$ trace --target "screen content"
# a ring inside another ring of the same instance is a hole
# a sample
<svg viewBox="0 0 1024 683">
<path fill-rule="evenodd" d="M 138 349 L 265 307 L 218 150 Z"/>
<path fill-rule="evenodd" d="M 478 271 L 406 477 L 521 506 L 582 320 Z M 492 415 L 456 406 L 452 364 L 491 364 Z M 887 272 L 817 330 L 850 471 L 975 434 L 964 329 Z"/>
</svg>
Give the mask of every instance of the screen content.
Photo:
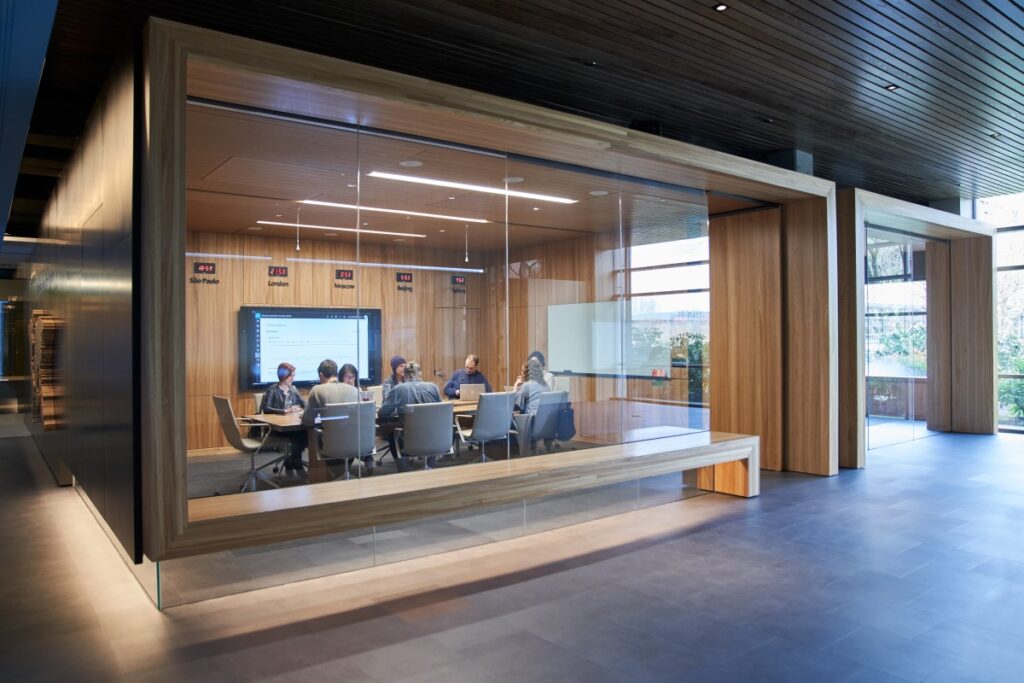
<svg viewBox="0 0 1024 683">
<path fill-rule="evenodd" d="M 247 382 L 250 387 L 277 382 L 276 369 L 281 362 L 288 362 L 296 367 L 295 383 L 315 383 L 319 381 L 317 369 L 323 359 L 332 359 L 340 366 L 348 362 L 358 367 L 361 383 L 365 385 L 379 384 L 380 348 L 380 311 L 376 309 L 303 309 L 243 308 L 241 328 L 245 357 L 248 361 Z"/>
</svg>

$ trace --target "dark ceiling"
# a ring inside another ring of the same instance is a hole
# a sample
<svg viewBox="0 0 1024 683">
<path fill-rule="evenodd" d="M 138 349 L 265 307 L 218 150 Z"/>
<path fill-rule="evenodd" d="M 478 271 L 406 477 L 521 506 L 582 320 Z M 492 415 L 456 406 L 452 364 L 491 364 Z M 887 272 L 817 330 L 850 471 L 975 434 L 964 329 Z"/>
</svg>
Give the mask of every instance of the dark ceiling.
<svg viewBox="0 0 1024 683">
<path fill-rule="evenodd" d="M 12 234 L 34 234 L 43 204 L 114 59 L 128 49 L 147 16 L 153 15 L 399 71 L 620 124 L 657 120 L 663 135 L 756 160 L 776 150 L 801 148 L 814 154 L 815 175 L 916 202 L 958 196 L 989 196 L 1024 191 L 1024 12 L 1016 2 L 926 0 L 880 1 L 845 0 L 729 2 L 726 12 L 715 11 L 713 2 L 614 0 L 509 0 L 501 2 L 446 0 L 343 2 L 324 0 L 252 0 L 236 3 L 206 1 L 60 0 L 9 229 Z"/>
</svg>

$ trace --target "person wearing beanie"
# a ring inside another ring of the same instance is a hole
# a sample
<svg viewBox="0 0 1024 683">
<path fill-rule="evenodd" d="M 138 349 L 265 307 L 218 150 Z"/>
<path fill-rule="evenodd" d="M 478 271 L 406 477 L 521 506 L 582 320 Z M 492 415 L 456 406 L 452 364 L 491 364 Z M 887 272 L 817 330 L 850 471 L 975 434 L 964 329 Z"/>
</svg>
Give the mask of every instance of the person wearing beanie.
<svg viewBox="0 0 1024 683">
<path fill-rule="evenodd" d="M 401 355 L 396 355 L 391 358 L 390 365 L 393 373 L 383 381 L 382 388 L 382 399 L 386 400 L 393 388 L 404 381 L 404 372 L 406 361 Z"/>
</svg>

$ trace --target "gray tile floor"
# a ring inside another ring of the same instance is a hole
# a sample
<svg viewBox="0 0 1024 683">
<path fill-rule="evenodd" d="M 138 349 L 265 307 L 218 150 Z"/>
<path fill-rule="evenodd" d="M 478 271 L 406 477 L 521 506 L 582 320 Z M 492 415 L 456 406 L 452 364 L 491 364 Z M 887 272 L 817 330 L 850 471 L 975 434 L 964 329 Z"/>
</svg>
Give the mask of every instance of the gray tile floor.
<svg viewBox="0 0 1024 683">
<path fill-rule="evenodd" d="M 869 453 L 868 469 L 828 478 L 765 473 L 762 497 L 748 501 L 713 495 L 623 515 L 624 523 L 641 523 L 668 510 L 707 516 L 690 530 L 620 545 L 486 581 L 454 583 L 440 572 L 429 578 L 433 588 L 376 603 L 325 579 L 266 597 L 263 591 L 158 613 L 151 608 L 71 490 L 54 488 L 29 438 L 0 438 L 0 539 L 6 555 L 0 571 L 0 679 L 7 681 L 63 680 L 532 681 L 1020 681 L 1024 669 L 1024 437 L 942 435 Z M 279 611 L 293 610 L 303 616 L 256 628 L 251 625 L 270 599 Z"/>
</svg>

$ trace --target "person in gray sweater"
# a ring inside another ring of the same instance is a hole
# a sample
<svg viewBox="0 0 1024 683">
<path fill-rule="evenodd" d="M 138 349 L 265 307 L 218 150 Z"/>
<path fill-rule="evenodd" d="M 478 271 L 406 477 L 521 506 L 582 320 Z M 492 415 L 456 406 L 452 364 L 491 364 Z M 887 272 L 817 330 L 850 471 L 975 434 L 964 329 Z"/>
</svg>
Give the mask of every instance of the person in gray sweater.
<svg viewBox="0 0 1024 683">
<path fill-rule="evenodd" d="M 338 365 L 334 360 L 326 359 L 319 364 L 318 371 L 320 383 L 312 388 L 307 399 L 306 406 L 302 416 L 302 424 L 307 427 L 313 427 L 324 405 L 339 403 L 350 403 L 359 401 L 359 392 L 354 386 L 339 382 L 338 377 Z"/>
</svg>

